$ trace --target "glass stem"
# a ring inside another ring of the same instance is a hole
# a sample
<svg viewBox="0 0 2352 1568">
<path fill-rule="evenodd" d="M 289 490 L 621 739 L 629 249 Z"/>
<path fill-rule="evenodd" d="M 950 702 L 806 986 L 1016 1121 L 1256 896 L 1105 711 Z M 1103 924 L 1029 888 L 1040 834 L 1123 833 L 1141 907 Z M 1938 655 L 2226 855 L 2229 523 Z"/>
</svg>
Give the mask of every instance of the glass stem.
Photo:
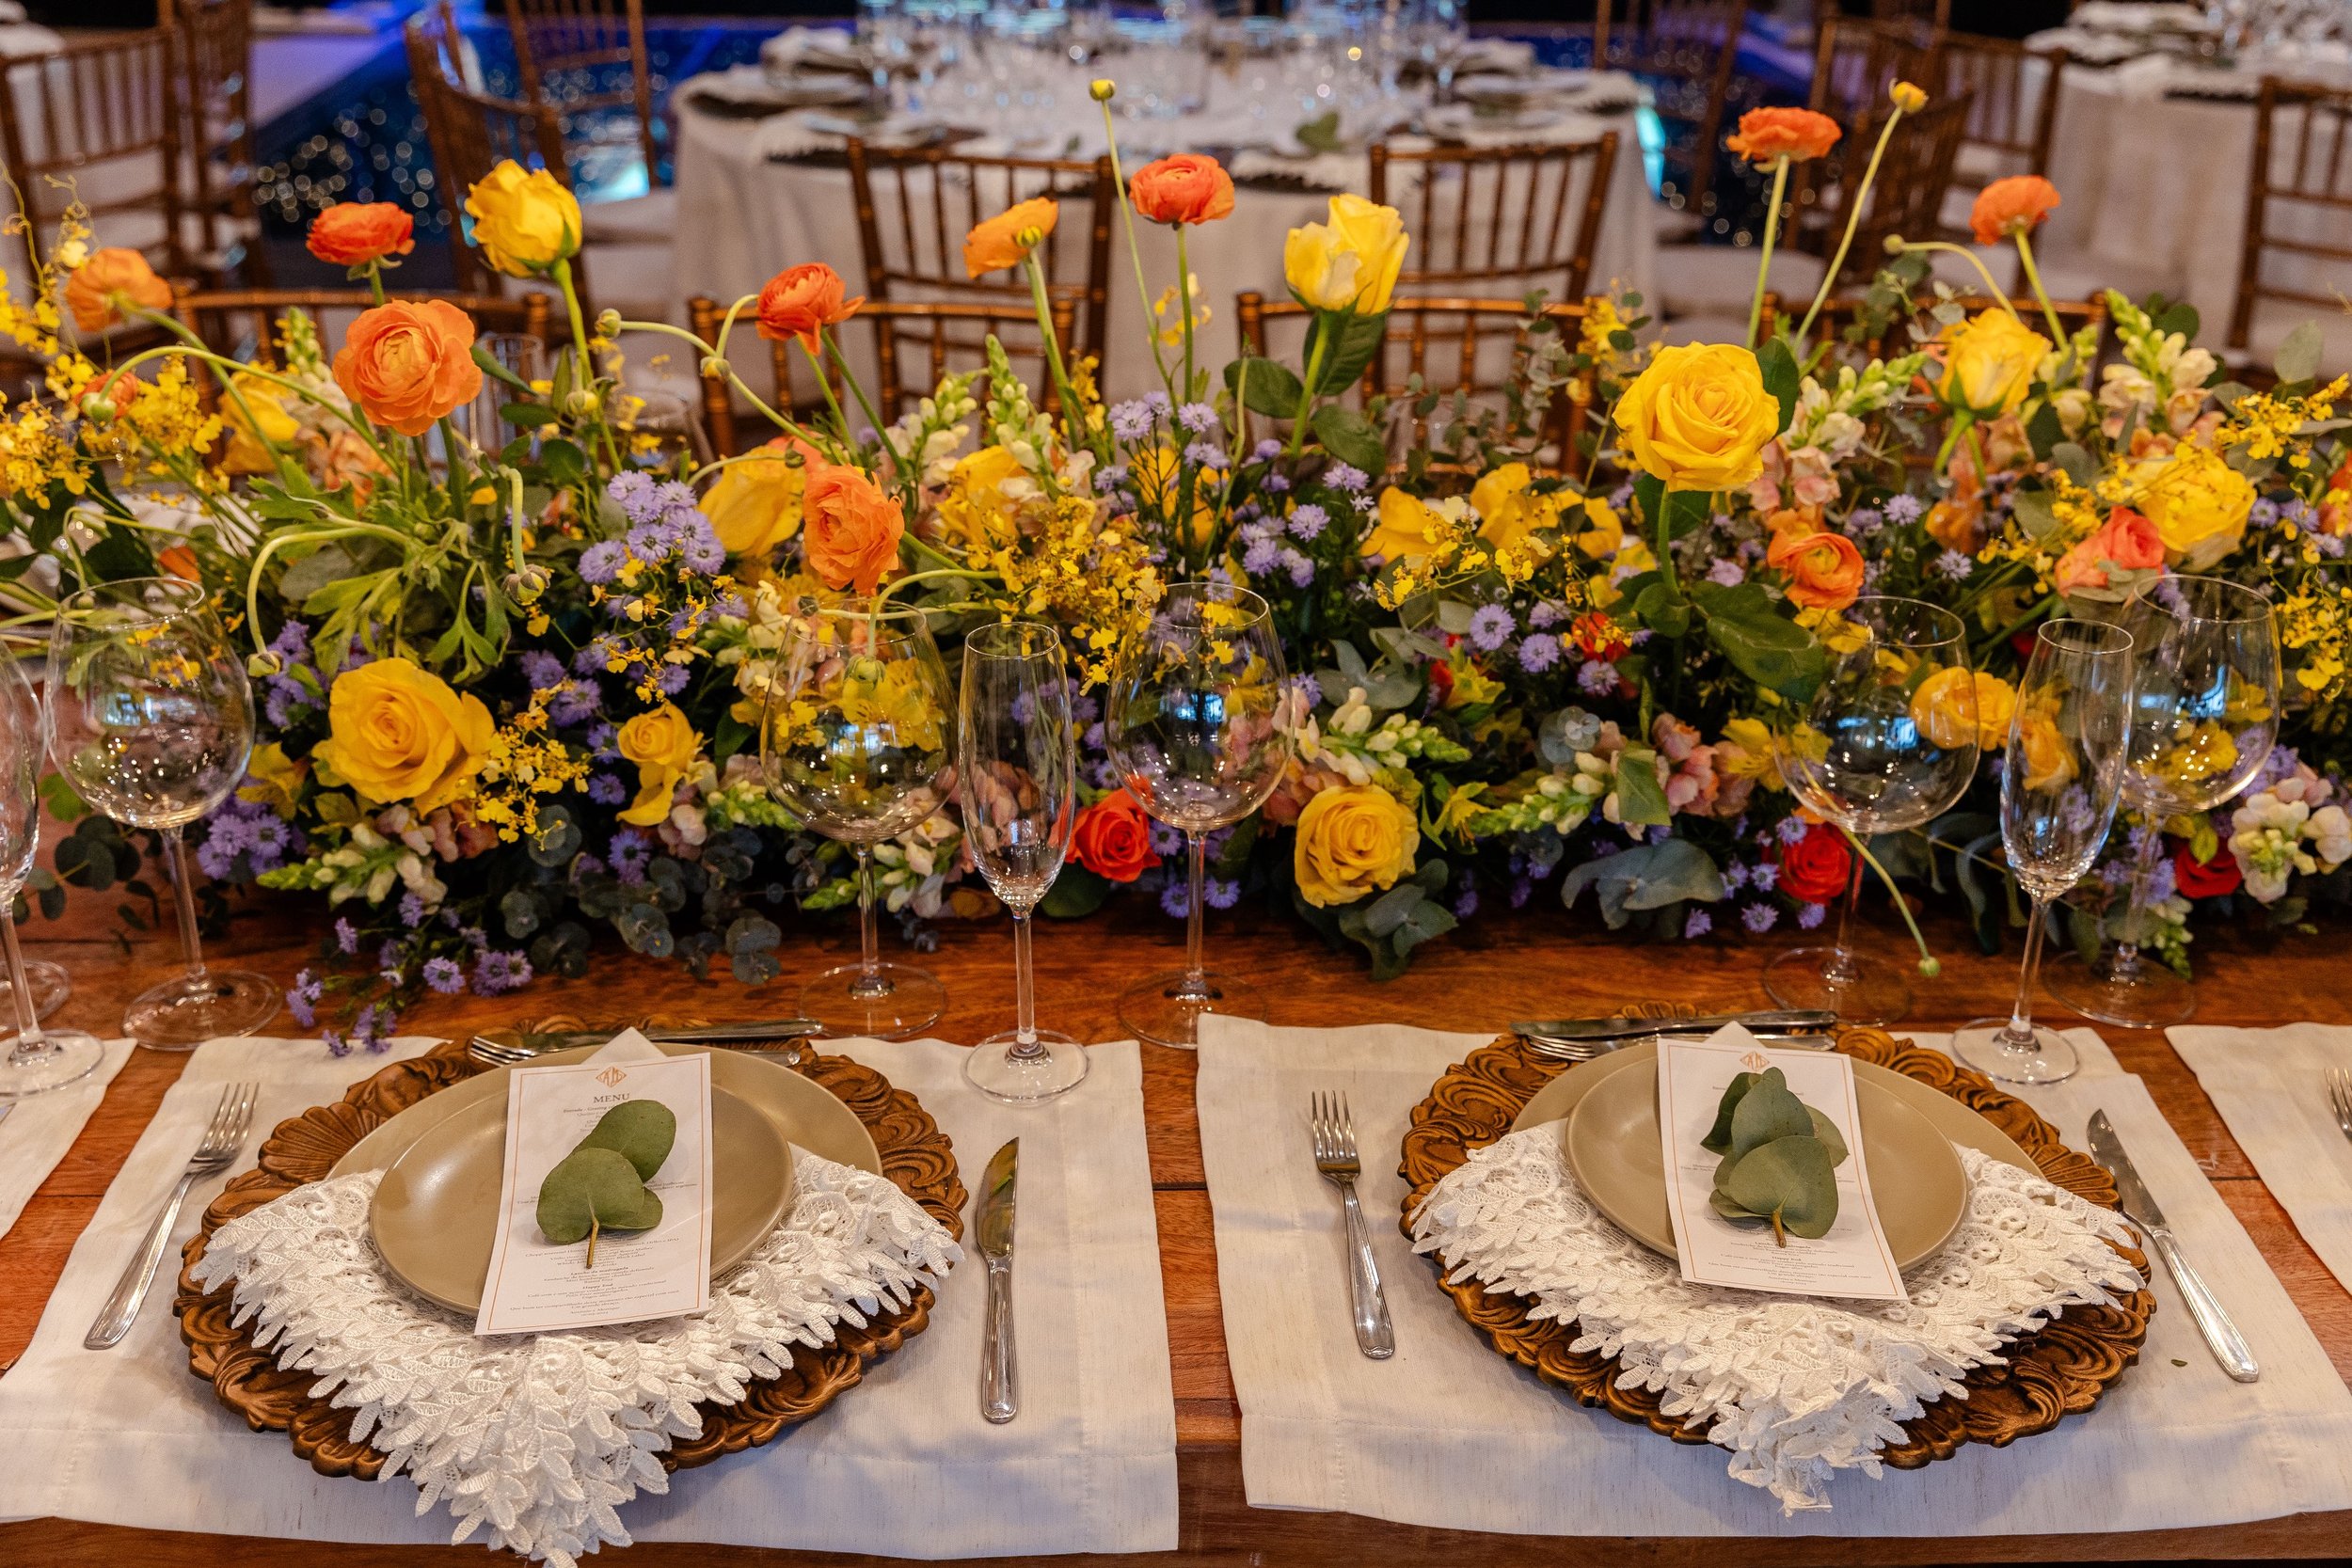
<svg viewBox="0 0 2352 1568">
<path fill-rule="evenodd" d="M 881 973 L 878 930 L 878 905 L 870 845 L 860 843 L 852 846 L 856 862 L 859 895 L 861 946 L 860 973 L 849 988 L 851 995 L 865 1001 L 888 994 L 895 987 Z"/>
<path fill-rule="evenodd" d="M 191 873 L 182 827 L 176 825 L 164 829 L 183 942 L 187 977 L 193 986 L 205 982 L 207 972 L 202 954 Z"/>
<path fill-rule="evenodd" d="M 42 1055 L 47 1048 L 23 957 L 12 910 L 18 891 L 10 887 L 0 904 L 0 943 L 4 943 L 8 974 L 12 989 L 19 1029 L 11 1058 L 21 1060 Z"/>
<path fill-rule="evenodd" d="M 2110 963 L 2109 978 L 2126 982 L 2137 977 L 2139 968 L 2139 942 L 2161 833 L 2159 821 L 2153 819 L 2143 825 L 2143 835 L 2136 853 L 2125 920 L 2119 933 L 2117 950 Z"/>
<path fill-rule="evenodd" d="M 2033 902 L 2018 990 L 2013 1003 L 2011 1019 L 2001 1038 L 2004 1051 L 2016 1055 L 2031 1055 L 2037 1051 L 2030 1016 L 2030 997 L 2043 944 L 2047 899 L 2036 897 Z"/>
<path fill-rule="evenodd" d="M 1009 1053 L 1020 1059 L 1033 1059 L 1046 1053 L 1037 1037 L 1034 1002 L 1031 917 L 1027 911 L 1012 911 L 1012 917 L 1016 968 L 1016 1039 Z"/>
<path fill-rule="evenodd" d="M 1186 990 L 1198 994 L 1205 986 L 1204 939 L 1203 930 L 1205 863 L 1205 836 L 1194 830 L 1188 833 L 1189 884 L 1187 949 L 1185 981 Z"/>
<path fill-rule="evenodd" d="M 1855 983 L 1861 976 L 1861 967 L 1855 954 L 1849 944 L 1849 932 L 1853 914 L 1858 904 L 1864 868 L 1863 860 L 1858 852 L 1853 855 L 1849 887 L 1841 902 L 1836 937 L 1829 956 L 1822 967 L 1823 975 L 1832 985 L 1840 987 Z"/>
</svg>

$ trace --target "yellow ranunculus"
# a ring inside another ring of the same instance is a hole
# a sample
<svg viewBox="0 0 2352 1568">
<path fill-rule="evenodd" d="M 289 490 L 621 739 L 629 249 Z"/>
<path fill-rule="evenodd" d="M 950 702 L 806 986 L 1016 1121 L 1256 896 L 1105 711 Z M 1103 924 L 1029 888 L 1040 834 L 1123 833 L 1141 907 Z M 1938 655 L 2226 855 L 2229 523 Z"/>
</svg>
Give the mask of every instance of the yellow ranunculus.
<svg viewBox="0 0 2352 1568">
<path fill-rule="evenodd" d="M 1621 396 L 1614 411 L 1614 422 L 1637 467 L 1673 490 L 1720 491 L 1745 487 L 1761 472 L 1763 450 L 1778 432 L 1778 404 L 1765 388 L 1755 355 L 1743 347 L 1720 344 L 1689 344 L 1664 347 Z"/>
<path fill-rule="evenodd" d="M 1375 526 L 1359 541 L 1359 556 L 1368 557 L 1378 555 L 1391 562 L 1432 553 L 1431 530 L 1441 526 L 1441 521 L 1424 502 L 1394 486 L 1387 486 L 1378 499 Z"/>
<path fill-rule="evenodd" d="M 2217 563 L 2239 545 L 2256 495 L 2253 485 L 2212 449 L 2199 442 L 2179 447 L 2169 459 L 2143 466 L 2137 500 L 2138 509 L 2153 524 L 2165 548 L 2168 564 L 2188 571 L 2203 571 Z"/>
<path fill-rule="evenodd" d="M 1537 495 L 1530 490 L 1533 473 L 1525 462 L 1512 462 L 1501 466 L 1482 477 L 1470 492 L 1470 505 L 1482 519 L 1481 539 L 1498 550 L 1522 545 L 1532 533 L 1558 526 L 1564 502 L 1579 499 L 1568 494 Z"/>
<path fill-rule="evenodd" d="M 1583 511 L 1589 527 L 1575 539 L 1576 547 L 1588 558 L 1597 561 L 1612 559 L 1623 547 L 1626 536 L 1624 526 L 1618 515 L 1606 499 L 1589 496 L 1583 502 Z"/>
<path fill-rule="evenodd" d="M 2018 718 L 2012 739 L 2023 747 L 2026 788 L 2042 790 L 2063 784 L 2074 779 L 2078 771 L 2074 754 L 2052 719 L 2042 713 L 2026 713 Z"/>
<path fill-rule="evenodd" d="M 1998 675 L 1949 666 L 1926 678 L 1912 694 L 1911 713 L 1914 723 L 1937 747 L 1950 748 L 1964 744 L 1972 722 L 1979 746 L 1989 751 L 2005 743 L 2015 706 L 2015 690 Z"/>
<path fill-rule="evenodd" d="M 640 791 L 628 809 L 619 814 L 619 820 L 639 827 L 654 826 L 668 816 L 676 785 L 693 765 L 704 740 L 685 715 L 672 704 L 665 703 L 659 708 L 635 716 L 621 726 L 614 742 L 623 758 L 639 766 Z"/>
<path fill-rule="evenodd" d="M 1290 230 L 1284 245 L 1285 279 L 1301 302 L 1317 309 L 1375 315 L 1388 309 L 1409 242 L 1397 211 L 1350 194 L 1330 198 L 1327 224 L 1311 223 Z"/>
<path fill-rule="evenodd" d="M 518 277 L 544 275 L 558 261 L 577 255 L 582 240 L 582 218 L 576 198 L 545 168 L 527 171 L 511 159 L 501 162 L 469 192 L 464 208 L 472 220 L 471 238 L 496 270 Z"/>
<path fill-rule="evenodd" d="M 722 546 L 732 556 L 765 561 L 778 546 L 797 534 L 802 524 L 802 500 L 807 469 L 804 465 L 786 461 L 792 440 L 782 436 L 756 454 L 727 463 L 701 503 Z"/>
<path fill-rule="evenodd" d="M 1945 333 L 1946 367 L 1937 391 L 1947 404 L 1986 420 L 2016 409 L 2025 400 L 2036 370 L 2052 346 L 2048 339 L 2027 327 L 2006 309 L 1992 307 Z"/>
<path fill-rule="evenodd" d="M 220 464 L 222 473 L 235 475 L 276 473 L 276 464 L 263 440 L 283 448 L 299 435 L 299 421 L 287 411 L 279 388 L 253 373 L 240 372 L 231 376 L 231 386 L 237 396 L 223 398 L 220 410 L 231 438 Z M 248 409 L 253 419 L 249 426 L 245 416 Z"/>
<path fill-rule="evenodd" d="M 1001 445 L 989 445 L 965 456 L 954 464 L 936 512 L 946 531 L 968 547 L 1002 546 L 1014 542 L 1017 501 L 1002 488 L 1008 481 L 1024 481 L 1026 474 L 1017 456 Z M 1196 513 L 1203 510 L 1196 497 Z"/>
<path fill-rule="evenodd" d="M 1384 891 L 1414 869 L 1420 834 L 1417 816 L 1376 784 L 1327 788 L 1310 800 L 1298 817 L 1295 851 L 1295 877 L 1300 895 L 1309 903 L 1325 908 L 1355 903 L 1375 891 Z"/>
<path fill-rule="evenodd" d="M 476 696 L 455 692 L 446 682 L 404 657 L 389 657 L 344 671 L 334 682 L 329 692 L 329 737 L 315 746 L 313 756 L 363 796 L 381 803 L 410 801 L 421 816 L 461 796 L 481 768 L 496 730 L 490 712 Z"/>
</svg>

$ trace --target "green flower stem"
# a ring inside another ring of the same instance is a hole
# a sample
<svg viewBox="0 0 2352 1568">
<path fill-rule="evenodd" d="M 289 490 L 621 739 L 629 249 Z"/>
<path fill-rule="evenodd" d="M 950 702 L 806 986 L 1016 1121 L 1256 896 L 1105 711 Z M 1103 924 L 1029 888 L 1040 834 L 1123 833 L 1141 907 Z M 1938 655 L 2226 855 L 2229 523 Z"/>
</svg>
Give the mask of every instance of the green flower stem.
<svg viewBox="0 0 2352 1568">
<path fill-rule="evenodd" d="M 729 368 L 727 379 L 732 388 L 739 392 L 762 415 L 787 433 L 821 450 L 834 443 L 772 408 Z M 620 324 L 622 331 L 655 333 L 677 338 L 723 359 L 723 356 L 688 330 L 664 323 L 625 321 Z"/>
<path fill-rule="evenodd" d="M 919 491 L 920 475 L 912 471 L 907 456 L 900 452 L 891 438 L 888 426 L 878 414 L 840 349 L 836 335 L 827 331 L 822 333 L 822 340 L 842 379 L 874 430 L 878 440 L 888 453 L 906 486 L 911 515 Z M 832 401 L 832 390 L 827 387 L 828 401 Z M 837 418 L 840 410 L 836 402 L 834 408 Z M 819 366 L 819 381 L 823 382 L 822 370 Z"/>
<path fill-rule="evenodd" d="M 901 577 L 886 585 L 876 594 L 873 605 L 876 611 L 902 590 L 921 582 L 954 578 L 984 582 L 994 580 L 986 574 L 958 566 L 925 570 Z"/>
<path fill-rule="evenodd" d="M 1938 450 L 1933 467 L 1939 475 L 1945 470 L 1953 447 L 1973 427 L 1975 416 L 1964 408 L 1955 410 L 1951 425 Z"/>
<path fill-rule="evenodd" d="M 1895 906 L 1900 913 L 1920 954 L 1919 968 L 1923 975 L 1932 978 L 1940 974 L 1940 963 L 1927 944 L 1907 902 L 1900 895 L 1890 874 L 1851 832 L 1840 825 L 1839 832 L 1861 860 L 1868 865 L 1886 888 Z"/>
<path fill-rule="evenodd" d="M 1140 252 L 1131 198 L 1121 164 L 1117 135 L 1107 99 L 1099 101 L 1104 121 L 1109 155 L 1120 201 L 1123 228 L 1132 262 L 1146 330 L 1159 376 L 1172 402 L 1178 401 L 1156 331 L 1152 328 L 1152 302 Z"/>
<path fill-rule="evenodd" d="M 2054 345 L 2062 345 L 2068 341 L 2054 307 L 2046 292 L 2034 259 L 2027 232 L 2021 228 L 2013 237 L 2020 256 L 2023 270 L 2035 298 L 2041 305 Z"/>
<path fill-rule="evenodd" d="M 574 336 L 574 348 L 584 373 L 590 373 L 588 352 L 589 337 L 571 266 L 568 258 L 559 258 L 554 263 L 552 275 L 557 282 L 565 304 L 570 326 Z"/>
<path fill-rule="evenodd" d="M 1035 313 L 1041 331 L 1048 366 L 1061 404 L 1063 422 L 1073 447 L 1083 447 L 1079 404 L 1068 379 L 1060 347 L 1053 323 L 1046 281 L 1032 248 L 1024 255 L 1024 266 L 1030 284 Z"/>
<path fill-rule="evenodd" d="M 1784 152 L 1775 160 L 1773 180 L 1745 341 L 1751 351 L 1756 347 L 1764 297 L 1768 288 L 1769 267 L 1776 241 L 1790 160 Z"/>
<path fill-rule="evenodd" d="M 1834 288 L 1851 246 L 1884 150 L 1903 115 L 1902 106 L 1897 103 L 1883 125 L 1851 204 L 1846 228 L 1815 297 L 1794 339 L 1801 344 L 1808 341 L 1811 327 Z"/>
<path fill-rule="evenodd" d="M 1174 228 L 1178 260 L 1178 284 L 1184 364 L 1183 375 L 1184 396 L 1178 402 L 1189 401 L 1195 394 L 1195 368 L 1194 325 L 1191 283 L 1186 239 L 1186 226 L 1179 223 Z"/>
<path fill-rule="evenodd" d="M 347 537 L 375 537 L 385 539 L 406 550 L 416 543 L 412 537 L 377 525 L 353 521 L 337 526 L 315 529 L 290 528 L 264 542 L 248 569 L 246 591 L 248 630 L 257 653 L 268 651 L 262 639 L 259 610 L 259 588 L 262 575 L 270 557 L 285 546 L 297 544 L 322 544 Z"/>
<path fill-rule="evenodd" d="M 190 356 L 199 357 L 217 369 L 228 366 L 230 373 L 219 375 L 222 388 L 240 413 L 246 431 L 269 453 L 282 483 L 293 483 L 298 473 L 290 458 L 263 430 L 236 383 L 236 374 L 247 372 L 247 369 L 215 354 L 189 328 L 169 314 L 141 307 L 131 307 L 128 313 L 157 325 L 190 346 Z M 189 353 L 177 349 L 151 350 L 135 356 L 120 368 L 126 372 L 140 360 L 172 353 Z"/>
<path fill-rule="evenodd" d="M 1301 448 L 1330 333 L 1327 329 L 1328 316 L 1334 313 L 1318 311 L 1315 320 L 1315 341 L 1308 359 L 1306 375 L 1295 413 L 1287 454 L 1295 458 Z"/>
<path fill-rule="evenodd" d="M 815 349 L 810 348 L 805 339 L 797 339 L 798 342 L 815 373 L 822 395 L 835 421 L 835 425 L 845 445 L 853 445 L 846 416 L 826 374 L 825 361 Z M 881 428 L 877 425 L 878 436 Z"/>
<path fill-rule="evenodd" d="M 387 294 L 383 284 L 381 260 L 370 261 L 368 268 L 368 282 L 375 306 L 380 307 L 387 303 Z"/>
<path fill-rule="evenodd" d="M 1975 267 L 1985 286 L 1987 294 L 2022 325 L 2023 322 L 2005 290 L 1995 281 L 1982 261 L 1973 249 L 1953 243 L 1937 241 L 1920 242 L 1904 241 L 1899 252 L 1947 253 L 1960 256 Z"/>
</svg>

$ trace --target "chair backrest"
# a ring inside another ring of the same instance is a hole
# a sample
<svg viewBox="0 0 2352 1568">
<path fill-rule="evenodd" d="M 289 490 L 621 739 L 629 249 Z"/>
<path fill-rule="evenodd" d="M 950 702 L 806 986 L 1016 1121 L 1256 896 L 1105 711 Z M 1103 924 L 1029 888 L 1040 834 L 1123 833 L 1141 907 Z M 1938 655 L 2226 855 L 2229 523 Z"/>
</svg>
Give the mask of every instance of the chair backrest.
<svg viewBox="0 0 2352 1568">
<path fill-rule="evenodd" d="M 1369 198 L 1404 210 L 1414 243 L 1398 280 L 1400 289 L 1415 293 L 1505 280 L 1527 287 L 1543 287 L 1559 298 L 1581 298 L 1586 291 L 1617 149 L 1615 132 L 1590 142 L 1484 149 L 1391 150 L 1384 140 L 1370 148 Z"/>
<path fill-rule="evenodd" d="M 250 99 L 252 55 L 252 0 L 161 0 L 160 16 L 180 32 L 183 70 L 181 102 L 183 147 L 192 174 L 191 201 L 199 218 L 205 252 L 218 253 L 230 238 L 229 219 L 246 225 L 254 216 L 253 188 L 255 170 Z"/>
<path fill-rule="evenodd" d="M 1941 38 L 1939 96 L 1970 95 L 1973 103 L 1963 139 L 1963 156 L 1973 151 L 1981 166 L 1963 169 L 1963 177 L 1980 182 L 2010 175 L 2047 174 L 2060 83 L 2067 57 L 2062 50 L 2033 51 L 2011 40 L 1949 32 Z"/>
<path fill-rule="evenodd" d="M 658 157 L 651 86 L 644 38 L 643 0 L 505 0 L 505 13 L 527 103 L 548 105 L 565 115 L 625 105 L 634 109 L 648 183 L 657 182 Z M 625 65 L 630 70 L 626 86 L 598 88 L 596 82 L 612 68 Z"/>
<path fill-rule="evenodd" d="M 21 192 L 35 231 L 25 237 L 38 256 L 42 238 L 78 194 L 103 245 L 125 243 L 126 235 L 109 235 L 109 216 L 138 214 L 154 220 L 137 227 L 137 245 L 170 276 L 188 273 L 191 262 L 182 221 L 187 203 L 183 184 L 181 88 L 175 29 L 160 27 L 68 45 L 56 53 L 0 60 L 0 155 Z"/>
<path fill-rule="evenodd" d="M 1890 236 L 1923 236 L 1934 233 L 1973 100 L 1965 94 L 1933 101 L 1918 113 L 1903 115 L 1887 144 L 1843 264 L 1842 279 L 1869 278 L 1884 263 L 1884 241 Z M 1798 228 L 1791 245 L 1823 257 L 1833 254 L 1843 235 L 1861 188 L 1862 155 L 1849 162 L 1857 176 L 1840 182 L 1836 210 L 1827 220 Z M 1881 127 L 1874 121 L 1849 135 L 1855 141 L 1875 144 Z"/>
<path fill-rule="evenodd" d="M 1382 345 L 1367 367 L 1359 395 L 1390 397 L 1392 419 L 1414 445 L 1427 442 L 1433 425 L 1443 426 L 1458 394 L 1471 404 L 1498 407 L 1538 319 L 1549 323 L 1572 353 L 1590 309 L 1583 299 L 1548 303 L 1532 314 L 1523 299 L 1482 297 L 1399 297 L 1391 306 Z M 1557 391 L 1539 426 L 1551 449 L 1544 466 L 1565 472 L 1587 426 L 1593 393 L 1587 378 L 1574 377 Z M 1294 300 L 1269 300 L 1254 291 L 1236 295 L 1236 332 L 1244 353 L 1267 356 L 1270 323 L 1295 324 L 1302 336 L 1311 312 Z M 1426 415 L 1412 405 L 1415 394 L 1437 394 L 1438 404 Z"/>
<path fill-rule="evenodd" d="M 349 322 L 376 302 L 365 289 L 322 290 L 262 289 L 235 291 L 187 291 L 180 293 L 173 309 L 178 319 L 214 352 L 240 361 L 274 368 L 282 360 L 281 319 L 293 309 L 306 311 L 317 325 L 321 345 L 330 355 Z M 523 333 L 549 343 L 555 331 L 550 295 L 533 292 L 516 298 L 394 293 L 387 297 L 400 301 L 440 297 L 469 312 L 481 331 Z"/>
<path fill-rule="evenodd" d="M 1877 21 L 1831 15 L 1818 28 L 1812 78 L 1806 106 L 1838 120 L 1850 133 L 1839 153 L 1851 152 L 1853 132 L 1863 124 L 1884 119 L 1890 87 L 1900 79 L 1932 89 L 1935 83 L 1938 37 L 1931 27 L 1909 21 Z"/>
<path fill-rule="evenodd" d="M 2257 307 L 2265 299 L 2304 305 L 2333 314 L 2343 309 L 2344 292 L 2352 288 L 2352 245 L 2344 242 L 2352 230 L 2352 160 L 2347 160 L 2347 121 L 2352 121 L 2352 91 L 2265 77 L 2258 98 L 2240 276 L 2227 345 L 2234 350 L 2249 347 Z"/>
<path fill-rule="evenodd" d="M 1661 118 L 1690 126 L 1688 140 L 1677 135 L 1666 150 L 1668 197 L 1681 197 L 1683 206 L 1699 212 L 1709 200 L 1749 0 L 1628 0 L 1614 21 L 1606 8 L 1597 19 L 1597 63 L 1651 79 Z"/>
<path fill-rule="evenodd" d="M 1111 217 L 1119 197 L 1108 156 L 1088 161 L 967 155 L 944 148 L 882 149 L 851 138 L 847 147 L 866 274 L 866 294 L 871 300 L 941 299 L 985 303 L 1019 301 L 1018 310 L 1028 310 L 1029 286 L 1021 272 L 1009 270 L 969 278 L 962 263 L 962 243 L 969 229 L 1022 200 L 1042 196 L 1087 202 L 1088 228 L 1075 234 L 1060 221 L 1036 250 L 1053 297 L 1073 301 L 1080 325 L 1078 352 L 1105 357 Z"/>
</svg>

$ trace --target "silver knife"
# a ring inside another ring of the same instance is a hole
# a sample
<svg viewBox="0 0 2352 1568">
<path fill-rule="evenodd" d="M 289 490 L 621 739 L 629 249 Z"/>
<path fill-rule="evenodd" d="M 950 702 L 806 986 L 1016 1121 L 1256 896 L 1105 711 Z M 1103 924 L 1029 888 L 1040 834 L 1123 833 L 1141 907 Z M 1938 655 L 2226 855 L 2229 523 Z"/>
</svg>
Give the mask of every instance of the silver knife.
<svg viewBox="0 0 2352 1568">
<path fill-rule="evenodd" d="M 1016 1136 L 998 1150 L 986 1168 L 977 1209 L 976 1230 L 986 1270 L 987 1287 L 979 1387 L 982 1417 L 994 1425 L 1012 1421 L 1019 1409 L 1016 1346 L 1011 1300 L 1011 1270 L 1016 1213 L 1016 1183 L 1019 1140 Z"/>
<path fill-rule="evenodd" d="M 2261 1370 L 2242 1334 L 2182 1252 L 2159 1207 L 2123 1148 L 2103 1109 L 2090 1117 L 2087 1132 L 2094 1158 L 2114 1175 L 2123 1212 L 2137 1226 L 2170 1273 L 2213 1354 L 2228 1375 L 2242 1383 L 2257 1382 Z"/>
<path fill-rule="evenodd" d="M 1838 1015 L 1827 1008 L 1755 1011 L 1665 1019 L 1615 1017 L 1513 1022 L 1511 1028 L 1518 1034 L 1581 1040 L 1641 1037 L 1663 1033 L 1711 1030 L 1734 1023 L 1756 1029 L 1790 1033 L 1820 1032 L 1835 1028 Z"/>
<path fill-rule="evenodd" d="M 679 1028 L 644 1027 L 643 1032 L 653 1041 L 720 1046 L 746 1042 L 804 1037 L 820 1034 L 824 1026 L 815 1019 L 791 1018 Z M 610 1028 L 595 1030 L 516 1032 L 522 1047 L 537 1053 L 608 1043 L 621 1029 Z"/>
</svg>

